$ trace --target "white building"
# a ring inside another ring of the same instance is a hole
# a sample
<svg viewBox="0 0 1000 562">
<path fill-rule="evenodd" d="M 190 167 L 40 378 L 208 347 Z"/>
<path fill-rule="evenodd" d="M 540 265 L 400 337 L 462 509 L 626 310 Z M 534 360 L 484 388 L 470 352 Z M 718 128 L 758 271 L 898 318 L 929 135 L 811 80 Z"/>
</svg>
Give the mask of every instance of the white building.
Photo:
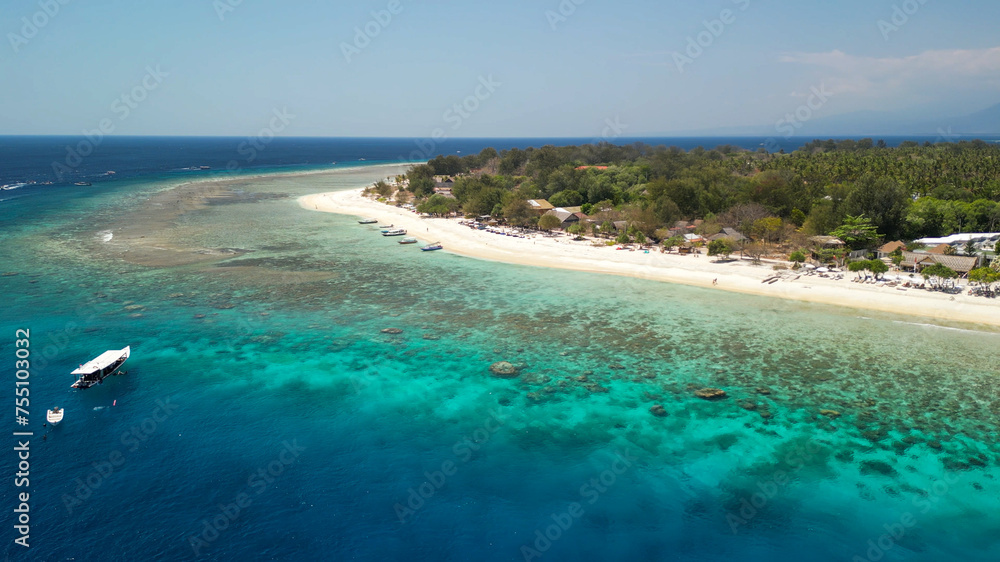
<svg viewBox="0 0 1000 562">
<path fill-rule="evenodd" d="M 955 245 L 963 245 L 971 240 L 979 245 L 985 242 L 992 242 L 995 244 L 1000 238 L 1000 233 L 964 233 L 938 238 L 924 238 L 915 241 L 928 246 L 934 246 L 942 244 Z"/>
</svg>

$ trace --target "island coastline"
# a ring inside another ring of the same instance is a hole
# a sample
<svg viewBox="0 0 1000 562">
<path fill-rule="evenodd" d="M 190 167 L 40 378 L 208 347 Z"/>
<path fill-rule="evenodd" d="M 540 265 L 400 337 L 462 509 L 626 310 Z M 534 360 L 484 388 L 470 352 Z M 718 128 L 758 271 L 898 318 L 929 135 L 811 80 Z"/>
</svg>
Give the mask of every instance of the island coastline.
<svg viewBox="0 0 1000 562">
<path fill-rule="evenodd" d="M 967 324 L 979 327 L 1000 327 L 1000 302 L 962 294 L 951 294 L 911 289 L 904 291 L 849 282 L 851 274 L 840 280 L 811 276 L 785 275 L 785 279 L 769 284 L 763 282 L 776 275 L 771 264 L 754 266 L 747 259 L 721 262 L 703 255 L 662 254 L 658 249 L 649 252 L 617 250 L 613 247 L 598 247 L 589 242 L 574 242 L 568 237 L 545 237 L 540 234 L 526 239 L 509 237 L 471 229 L 456 219 L 424 217 L 412 211 L 378 202 L 362 195 L 363 188 L 302 196 L 298 201 L 303 209 L 361 217 L 371 217 L 407 230 L 408 235 L 427 242 L 442 242 L 446 251 L 467 257 L 528 266 L 554 268 L 603 274 L 609 274 L 718 290 L 923 318 L 937 322 Z"/>
</svg>

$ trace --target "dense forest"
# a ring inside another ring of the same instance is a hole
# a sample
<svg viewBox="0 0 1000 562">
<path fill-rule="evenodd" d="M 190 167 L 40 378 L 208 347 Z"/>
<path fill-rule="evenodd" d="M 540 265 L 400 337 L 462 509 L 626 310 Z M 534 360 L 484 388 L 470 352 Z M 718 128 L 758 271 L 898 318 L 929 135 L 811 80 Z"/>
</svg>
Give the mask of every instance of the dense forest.
<svg viewBox="0 0 1000 562">
<path fill-rule="evenodd" d="M 422 211 L 439 214 L 455 211 L 472 216 L 491 215 L 525 226 L 538 220 L 525 203 L 530 199 L 546 199 L 557 207 L 581 206 L 586 214 L 602 219 L 627 220 L 634 231 L 655 240 L 678 220 L 702 219 L 707 230 L 729 226 L 746 231 L 751 236 L 776 242 L 790 234 L 823 235 L 843 231 L 845 225 L 871 225 L 882 240 L 911 239 L 963 232 L 996 231 L 1000 226 L 1000 146 L 980 141 L 918 145 L 910 141 L 894 148 L 872 140 L 814 141 L 789 154 L 746 150 L 731 146 L 685 151 L 675 147 L 651 146 L 639 143 L 622 146 L 607 144 L 505 150 L 486 149 L 474 156 L 439 156 L 407 173 L 408 192 L 400 198 L 414 197 Z M 452 198 L 433 194 L 436 175 L 455 178 Z"/>
</svg>

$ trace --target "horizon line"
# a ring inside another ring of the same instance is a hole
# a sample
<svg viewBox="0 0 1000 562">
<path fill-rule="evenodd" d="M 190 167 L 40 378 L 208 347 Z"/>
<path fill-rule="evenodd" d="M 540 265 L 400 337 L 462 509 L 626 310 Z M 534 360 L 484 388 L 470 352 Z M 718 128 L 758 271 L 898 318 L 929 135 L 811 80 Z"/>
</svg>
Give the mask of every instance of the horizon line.
<svg viewBox="0 0 1000 562">
<path fill-rule="evenodd" d="M 617 140 L 666 139 L 680 138 L 691 139 L 760 139 L 777 138 L 772 135 L 722 134 L 701 135 L 695 134 L 640 134 L 633 136 L 623 136 L 612 139 L 605 139 L 588 136 L 565 136 L 561 135 L 541 136 L 532 135 L 526 136 L 458 136 L 438 139 L 438 144 L 455 140 L 529 140 L 533 139 L 546 140 L 588 140 L 592 143 L 607 142 L 613 145 Z M 842 140 L 874 138 L 941 137 L 939 132 L 892 134 L 845 134 L 827 135 L 823 134 L 780 137 L 785 140 L 799 139 Z M 102 137 L 123 139 L 132 138 L 220 139 L 233 139 L 252 138 L 253 135 L 207 134 L 109 134 Z M 349 140 L 365 139 L 370 140 L 424 140 L 425 136 L 343 136 L 298 135 L 294 136 L 274 136 L 273 139 L 304 139 Z M 85 134 L 0 134 L 0 138 L 86 138 Z M 994 133 L 949 133 L 949 137 L 977 138 L 986 137 L 1000 137 L 1000 132 Z"/>
</svg>

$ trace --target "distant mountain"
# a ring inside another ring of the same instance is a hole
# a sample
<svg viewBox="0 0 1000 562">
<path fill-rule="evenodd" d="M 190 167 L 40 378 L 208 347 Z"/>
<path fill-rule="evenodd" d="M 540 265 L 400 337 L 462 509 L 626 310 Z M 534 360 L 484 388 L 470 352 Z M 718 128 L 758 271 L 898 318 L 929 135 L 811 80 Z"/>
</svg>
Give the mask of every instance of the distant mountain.
<svg viewBox="0 0 1000 562">
<path fill-rule="evenodd" d="M 1000 103 L 991 107 L 964 117 L 955 119 L 956 124 L 951 125 L 953 131 L 957 134 L 996 134 L 1000 133 Z"/>
<path fill-rule="evenodd" d="M 936 118 L 921 114 L 916 116 L 902 112 L 862 111 L 812 119 L 802 124 L 801 128 L 796 128 L 794 136 L 811 137 L 865 137 L 910 135 L 941 136 L 946 139 L 950 136 L 987 135 L 1000 135 L 1000 103 L 989 108 L 965 116 Z M 728 127 L 672 133 L 695 136 L 782 136 L 789 125 L 785 123 L 768 125 Z"/>
<path fill-rule="evenodd" d="M 878 135 L 891 136 L 910 134 L 918 134 L 925 135 L 932 134 L 940 126 L 929 122 L 918 123 L 911 119 L 893 112 L 868 111 L 860 111 L 834 116 L 817 118 L 806 122 L 800 130 L 799 136 L 874 136 Z"/>
<path fill-rule="evenodd" d="M 805 124 L 802 130 L 806 137 L 821 133 L 834 136 L 853 135 L 894 135 L 939 135 L 946 138 L 951 135 L 959 136 L 976 135 L 993 135 L 1000 134 L 1000 103 L 981 111 L 963 116 L 934 118 L 929 116 L 915 117 L 889 112 L 864 111 L 816 119 Z"/>
</svg>

